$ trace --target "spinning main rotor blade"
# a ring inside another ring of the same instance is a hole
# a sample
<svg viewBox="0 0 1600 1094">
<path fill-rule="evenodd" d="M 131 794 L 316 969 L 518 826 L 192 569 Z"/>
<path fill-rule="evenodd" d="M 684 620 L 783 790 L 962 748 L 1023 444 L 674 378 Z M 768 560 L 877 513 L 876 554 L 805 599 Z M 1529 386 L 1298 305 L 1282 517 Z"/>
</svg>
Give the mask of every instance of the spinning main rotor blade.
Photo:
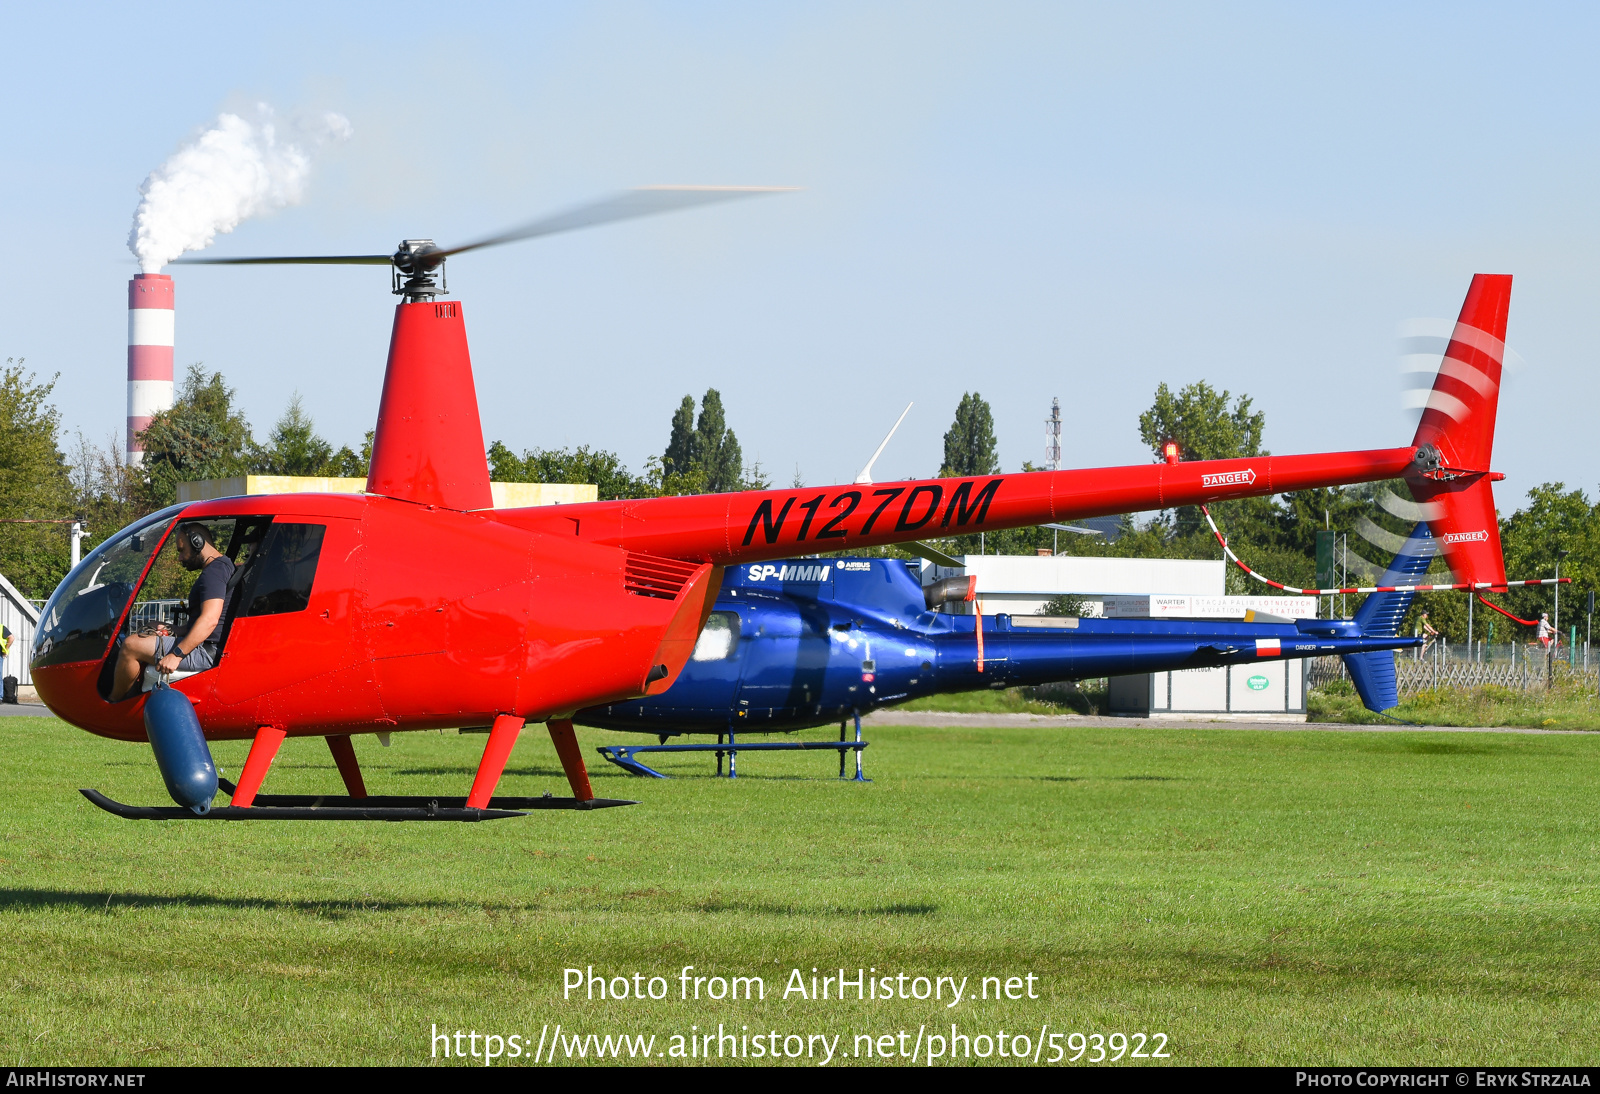
<svg viewBox="0 0 1600 1094">
<path fill-rule="evenodd" d="M 502 233 L 456 247 L 427 250 L 416 256 L 419 263 L 430 268 L 446 258 L 469 251 L 579 229 L 743 198 L 792 191 L 793 187 L 680 186 L 652 186 L 627 191 L 557 214 L 539 219 Z M 266 264 L 339 264 L 388 265 L 395 260 L 392 255 L 344 255 L 340 256 L 291 256 L 212 258 L 179 258 L 173 264 L 253 265 Z"/>
<path fill-rule="evenodd" d="M 205 264 L 228 265 L 277 264 L 343 264 L 388 265 L 392 262 L 392 255 L 347 255 L 341 256 L 240 257 L 204 258 L 177 258 L 171 264 Z"/>
<path fill-rule="evenodd" d="M 506 232 L 467 244 L 430 252 L 429 257 L 444 258 L 468 251 L 598 225 L 748 197 L 792 191 L 793 187 L 673 186 L 654 186 L 625 191 L 610 197 L 532 222 Z"/>
</svg>

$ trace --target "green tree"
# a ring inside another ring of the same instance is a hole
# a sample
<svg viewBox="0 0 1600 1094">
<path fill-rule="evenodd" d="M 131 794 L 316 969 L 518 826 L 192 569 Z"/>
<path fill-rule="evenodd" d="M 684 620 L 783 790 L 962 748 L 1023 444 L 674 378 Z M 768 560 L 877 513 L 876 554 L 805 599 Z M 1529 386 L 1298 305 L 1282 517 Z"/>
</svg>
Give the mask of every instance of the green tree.
<svg viewBox="0 0 1600 1094">
<path fill-rule="evenodd" d="M 574 448 L 527 450 L 519 457 L 500 441 L 495 441 L 486 452 L 493 481 L 510 482 L 595 484 L 600 499 L 655 497 L 656 490 L 649 478 L 632 475 L 615 453 L 582 446 Z"/>
<path fill-rule="evenodd" d="M 1264 424 L 1264 412 L 1251 413 L 1252 399 L 1242 394 L 1229 406 L 1230 391 L 1218 392 L 1203 380 L 1186 386 L 1174 395 L 1164 382 L 1158 385 L 1153 406 L 1139 417 L 1140 439 L 1150 447 L 1157 460 L 1164 459 L 1164 445 L 1171 440 L 1180 445 L 1180 458 L 1187 460 L 1210 460 L 1260 456 L 1268 454 L 1261 447 Z"/>
<path fill-rule="evenodd" d="M 686 395 L 673 415 L 668 447 L 659 462 L 659 491 L 668 494 L 714 493 L 750 489 L 764 489 L 769 484 L 758 465 L 744 466 L 741 447 L 733 430 L 728 428 L 720 393 L 713 387 L 702 398 L 697 420 L 693 396 Z"/>
<path fill-rule="evenodd" d="M 944 459 L 939 473 L 939 477 L 966 477 L 998 474 L 1000 470 L 991 407 L 981 396 L 975 393 L 964 393 L 957 407 L 952 427 L 944 436 Z"/>
<path fill-rule="evenodd" d="M 266 446 L 260 450 L 254 462 L 254 471 L 271 475 L 319 476 L 335 474 L 334 453 L 331 444 L 316 433 L 312 418 L 305 412 L 301 396 L 296 392 L 291 395 L 288 406 L 273 428 Z M 339 452 L 340 458 L 354 458 L 347 448 Z"/>
<path fill-rule="evenodd" d="M 348 446 L 342 446 L 330 459 L 327 472 L 330 476 L 348 478 L 367 478 L 370 467 L 370 454 L 371 446 L 369 440 L 366 446 L 364 455 L 359 455 Z"/>
<path fill-rule="evenodd" d="M 50 401 L 57 377 L 41 381 L 25 367 L 23 359 L 8 359 L 0 375 L 0 519 L 0 571 L 29 597 L 45 598 L 66 573 L 70 555 L 65 524 L 21 522 L 69 520 L 76 515 L 69 469 L 58 447 L 59 414 Z"/>
<path fill-rule="evenodd" d="M 369 475 L 375 434 L 375 430 L 369 430 L 365 432 L 363 444 L 359 455 L 347 445 L 341 447 L 331 458 L 328 474 L 339 477 L 354 478 L 365 478 Z"/>
<path fill-rule="evenodd" d="M 80 431 L 70 446 L 69 471 L 73 494 L 73 513 L 83 519 L 85 533 L 84 550 L 90 549 L 104 539 L 150 511 L 144 481 L 137 468 L 125 463 L 123 441 L 112 433 L 101 447 L 87 440 Z"/>
<path fill-rule="evenodd" d="M 1554 577 L 1558 560 L 1562 576 L 1572 578 L 1572 584 L 1561 587 L 1561 629 L 1579 623 L 1587 618 L 1587 591 L 1600 585 L 1600 507 L 1592 506 L 1582 490 L 1567 490 L 1563 482 L 1541 484 L 1528 492 L 1528 506 L 1501 520 L 1501 539 L 1509 579 Z M 1539 612 L 1554 612 L 1555 590 L 1553 586 L 1516 588 L 1499 601 L 1523 619 L 1537 619 Z M 1558 558 L 1561 551 L 1570 552 L 1566 558 Z"/>
<path fill-rule="evenodd" d="M 695 429 L 697 461 L 706 474 L 706 491 L 714 493 L 742 490 L 744 481 L 742 451 L 734 432 L 727 426 L 720 393 L 715 389 L 708 389 L 702 398 L 700 412 Z"/>
<path fill-rule="evenodd" d="M 143 471 L 147 504 L 153 509 L 174 503 L 179 482 L 229 477 L 250 473 L 256 457 L 256 446 L 243 413 L 234 407 L 235 392 L 227 387 L 220 371 L 207 375 L 201 363 L 190 365 L 171 409 L 154 415 L 149 426 L 138 435 L 144 447 Z"/>
<path fill-rule="evenodd" d="M 1180 460 L 1218 460 L 1268 455 L 1261 445 L 1264 428 L 1264 412 L 1251 412 L 1252 400 L 1242 394 L 1229 406 L 1230 391 L 1218 391 L 1202 380 L 1184 387 L 1175 395 L 1164 382 L 1158 385 L 1152 406 L 1139 417 L 1139 435 L 1158 461 L 1164 460 L 1166 443 L 1177 442 Z M 1271 499 L 1251 499 L 1212 506 L 1214 515 L 1224 521 L 1228 536 L 1271 544 L 1276 539 L 1278 511 Z M 1208 534 L 1208 529 L 1196 507 L 1182 507 L 1171 515 L 1172 533 L 1177 537 Z"/>
<path fill-rule="evenodd" d="M 672 418 L 671 431 L 667 448 L 661 461 L 662 476 L 685 476 L 692 473 L 697 464 L 697 435 L 694 427 L 695 405 L 693 397 L 686 394 Z"/>
</svg>

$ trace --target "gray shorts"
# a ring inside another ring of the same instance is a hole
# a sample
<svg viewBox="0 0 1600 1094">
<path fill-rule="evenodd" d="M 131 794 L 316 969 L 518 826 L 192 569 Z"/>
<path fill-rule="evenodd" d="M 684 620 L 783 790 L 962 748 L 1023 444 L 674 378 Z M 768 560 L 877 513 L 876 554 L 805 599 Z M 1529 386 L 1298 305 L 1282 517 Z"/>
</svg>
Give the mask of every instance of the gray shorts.
<svg viewBox="0 0 1600 1094">
<path fill-rule="evenodd" d="M 179 671 L 188 672 L 202 671 L 215 666 L 211 649 L 208 645 L 203 644 L 185 655 L 179 665 Z M 158 660 L 173 652 L 179 640 L 176 636 L 157 636 L 156 654 Z"/>
</svg>

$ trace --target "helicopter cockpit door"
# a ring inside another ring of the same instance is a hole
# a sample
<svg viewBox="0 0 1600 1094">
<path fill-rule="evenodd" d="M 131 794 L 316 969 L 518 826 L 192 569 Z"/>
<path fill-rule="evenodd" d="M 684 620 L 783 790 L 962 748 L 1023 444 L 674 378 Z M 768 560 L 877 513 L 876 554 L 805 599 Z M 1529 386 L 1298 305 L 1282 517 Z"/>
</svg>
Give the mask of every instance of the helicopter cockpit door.
<svg viewBox="0 0 1600 1094">
<path fill-rule="evenodd" d="M 816 712 L 822 702 L 825 678 L 831 654 L 829 631 L 831 620 L 826 610 L 816 602 L 786 599 L 762 605 L 751 617 L 761 640 L 748 643 L 736 705 L 735 721 L 755 726 L 772 719 Z"/>
</svg>

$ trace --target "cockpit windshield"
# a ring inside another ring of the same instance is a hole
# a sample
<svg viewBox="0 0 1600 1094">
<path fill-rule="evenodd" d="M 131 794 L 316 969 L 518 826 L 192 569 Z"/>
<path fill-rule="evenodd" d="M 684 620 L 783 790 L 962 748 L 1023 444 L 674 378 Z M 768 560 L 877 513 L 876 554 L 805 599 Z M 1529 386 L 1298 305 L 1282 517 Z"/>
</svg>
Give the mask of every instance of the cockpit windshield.
<svg viewBox="0 0 1600 1094">
<path fill-rule="evenodd" d="M 117 534 L 93 550 L 57 589 L 44 608 L 35 644 L 34 666 L 101 659 L 109 648 L 115 628 L 158 546 L 184 506 L 180 505 L 161 510 Z"/>
</svg>

